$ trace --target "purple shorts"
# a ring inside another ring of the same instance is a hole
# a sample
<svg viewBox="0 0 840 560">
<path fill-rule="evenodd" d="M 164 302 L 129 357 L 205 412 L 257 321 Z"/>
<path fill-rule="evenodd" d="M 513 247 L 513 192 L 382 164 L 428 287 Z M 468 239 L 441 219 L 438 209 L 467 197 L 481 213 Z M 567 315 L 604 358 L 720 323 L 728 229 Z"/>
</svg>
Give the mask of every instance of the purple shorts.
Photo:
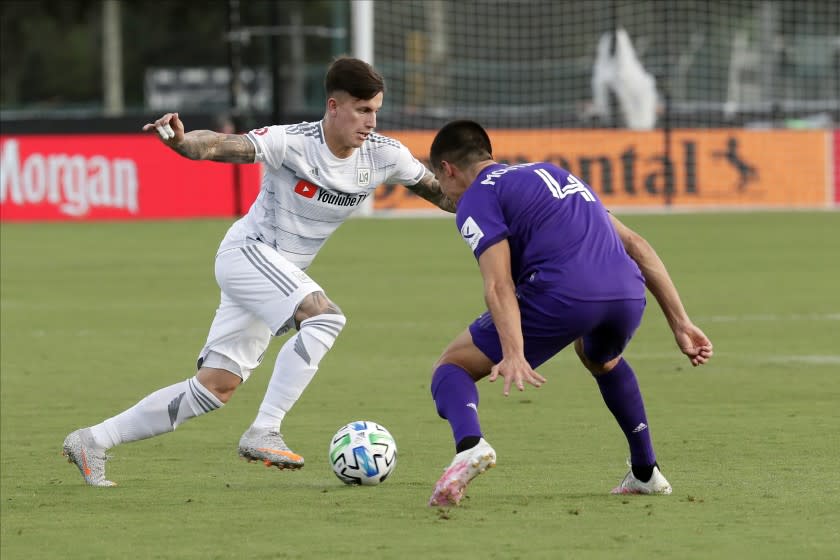
<svg viewBox="0 0 840 560">
<path fill-rule="evenodd" d="M 526 284 L 517 293 L 520 309 L 524 343 L 525 356 L 532 368 L 538 367 L 577 339 L 583 338 L 585 355 L 591 361 L 600 364 L 608 362 L 621 354 L 640 325 L 646 303 L 646 299 L 629 299 L 605 301 L 582 301 L 567 299 L 547 293 L 538 293 Z M 475 346 L 496 364 L 503 358 L 498 333 L 489 312 L 484 312 L 469 328 Z"/>
</svg>

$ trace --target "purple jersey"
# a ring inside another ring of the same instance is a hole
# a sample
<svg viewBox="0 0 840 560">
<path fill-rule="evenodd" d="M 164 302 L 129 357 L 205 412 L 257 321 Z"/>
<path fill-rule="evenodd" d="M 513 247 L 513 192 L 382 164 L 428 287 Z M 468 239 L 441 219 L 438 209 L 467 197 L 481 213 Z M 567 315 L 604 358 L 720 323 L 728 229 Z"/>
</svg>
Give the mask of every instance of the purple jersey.
<svg viewBox="0 0 840 560">
<path fill-rule="evenodd" d="M 483 169 L 458 202 L 455 223 L 477 259 L 489 247 L 507 237 L 510 246 L 512 274 L 516 284 L 533 283 L 561 297 L 584 301 L 600 301 L 624 299 L 641 299 L 645 297 L 644 280 L 636 263 L 628 256 L 604 206 L 588 186 L 567 171 L 552 164 L 543 162 L 512 165 L 494 164 Z"/>
</svg>

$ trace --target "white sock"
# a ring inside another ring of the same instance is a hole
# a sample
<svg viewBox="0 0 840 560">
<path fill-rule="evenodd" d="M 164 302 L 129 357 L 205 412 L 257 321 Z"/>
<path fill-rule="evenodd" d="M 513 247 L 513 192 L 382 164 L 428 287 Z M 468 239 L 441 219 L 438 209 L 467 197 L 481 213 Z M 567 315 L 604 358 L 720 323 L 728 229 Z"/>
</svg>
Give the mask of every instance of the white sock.
<svg viewBox="0 0 840 560">
<path fill-rule="evenodd" d="M 141 440 L 172 431 L 185 421 L 193 417 L 218 409 L 224 404 L 209 390 L 204 387 L 196 378 L 192 378 L 161 389 L 149 395 L 127 410 L 90 428 L 95 443 L 105 449 L 124 443 Z"/>
<path fill-rule="evenodd" d="M 336 314 L 321 314 L 302 321 L 299 333 L 288 339 L 279 351 L 268 387 L 257 416 L 252 427 L 274 429 L 279 428 L 285 415 L 297 401 L 316 373 L 321 360 L 334 343 L 346 322 L 345 316 Z"/>
</svg>

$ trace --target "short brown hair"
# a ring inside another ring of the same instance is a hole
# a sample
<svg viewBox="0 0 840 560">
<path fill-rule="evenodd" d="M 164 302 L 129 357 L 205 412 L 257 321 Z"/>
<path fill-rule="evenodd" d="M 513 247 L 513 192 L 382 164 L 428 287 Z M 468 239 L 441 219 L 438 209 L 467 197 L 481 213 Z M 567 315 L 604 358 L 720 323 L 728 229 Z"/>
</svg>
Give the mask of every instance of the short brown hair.
<svg viewBox="0 0 840 560">
<path fill-rule="evenodd" d="M 328 97 L 337 91 L 343 91 L 356 98 L 366 100 L 371 99 L 385 90 L 384 79 L 371 65 L 357 58 L 343 56 L 334 60 L 327 72 L 325 78 L 325 92 Z"/>
</svg>

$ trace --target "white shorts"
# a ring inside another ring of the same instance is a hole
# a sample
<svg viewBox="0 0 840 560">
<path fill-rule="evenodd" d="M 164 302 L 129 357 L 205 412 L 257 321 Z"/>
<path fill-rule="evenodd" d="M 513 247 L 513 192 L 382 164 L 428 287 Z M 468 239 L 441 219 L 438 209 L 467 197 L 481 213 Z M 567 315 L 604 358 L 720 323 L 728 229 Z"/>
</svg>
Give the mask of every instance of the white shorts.
<svg viewBox="0 0 840 560">
<path fill-rule="evenodd" d="M 257 243 L 223 251 L 217 255 L 215 263 L 215 274 L 217 282 L 221 289 L 221 300 L 210 328 L 206 343 L 199 356 L 199 366 L 214 367 L 231 370 L 245 380 L 261 361 L 272 336 L 280 336 L 294 326 L 293 315 L 302 301 L 308 294 L 324 290 L 304 272 L 266 244 Z"/>
</svg>

